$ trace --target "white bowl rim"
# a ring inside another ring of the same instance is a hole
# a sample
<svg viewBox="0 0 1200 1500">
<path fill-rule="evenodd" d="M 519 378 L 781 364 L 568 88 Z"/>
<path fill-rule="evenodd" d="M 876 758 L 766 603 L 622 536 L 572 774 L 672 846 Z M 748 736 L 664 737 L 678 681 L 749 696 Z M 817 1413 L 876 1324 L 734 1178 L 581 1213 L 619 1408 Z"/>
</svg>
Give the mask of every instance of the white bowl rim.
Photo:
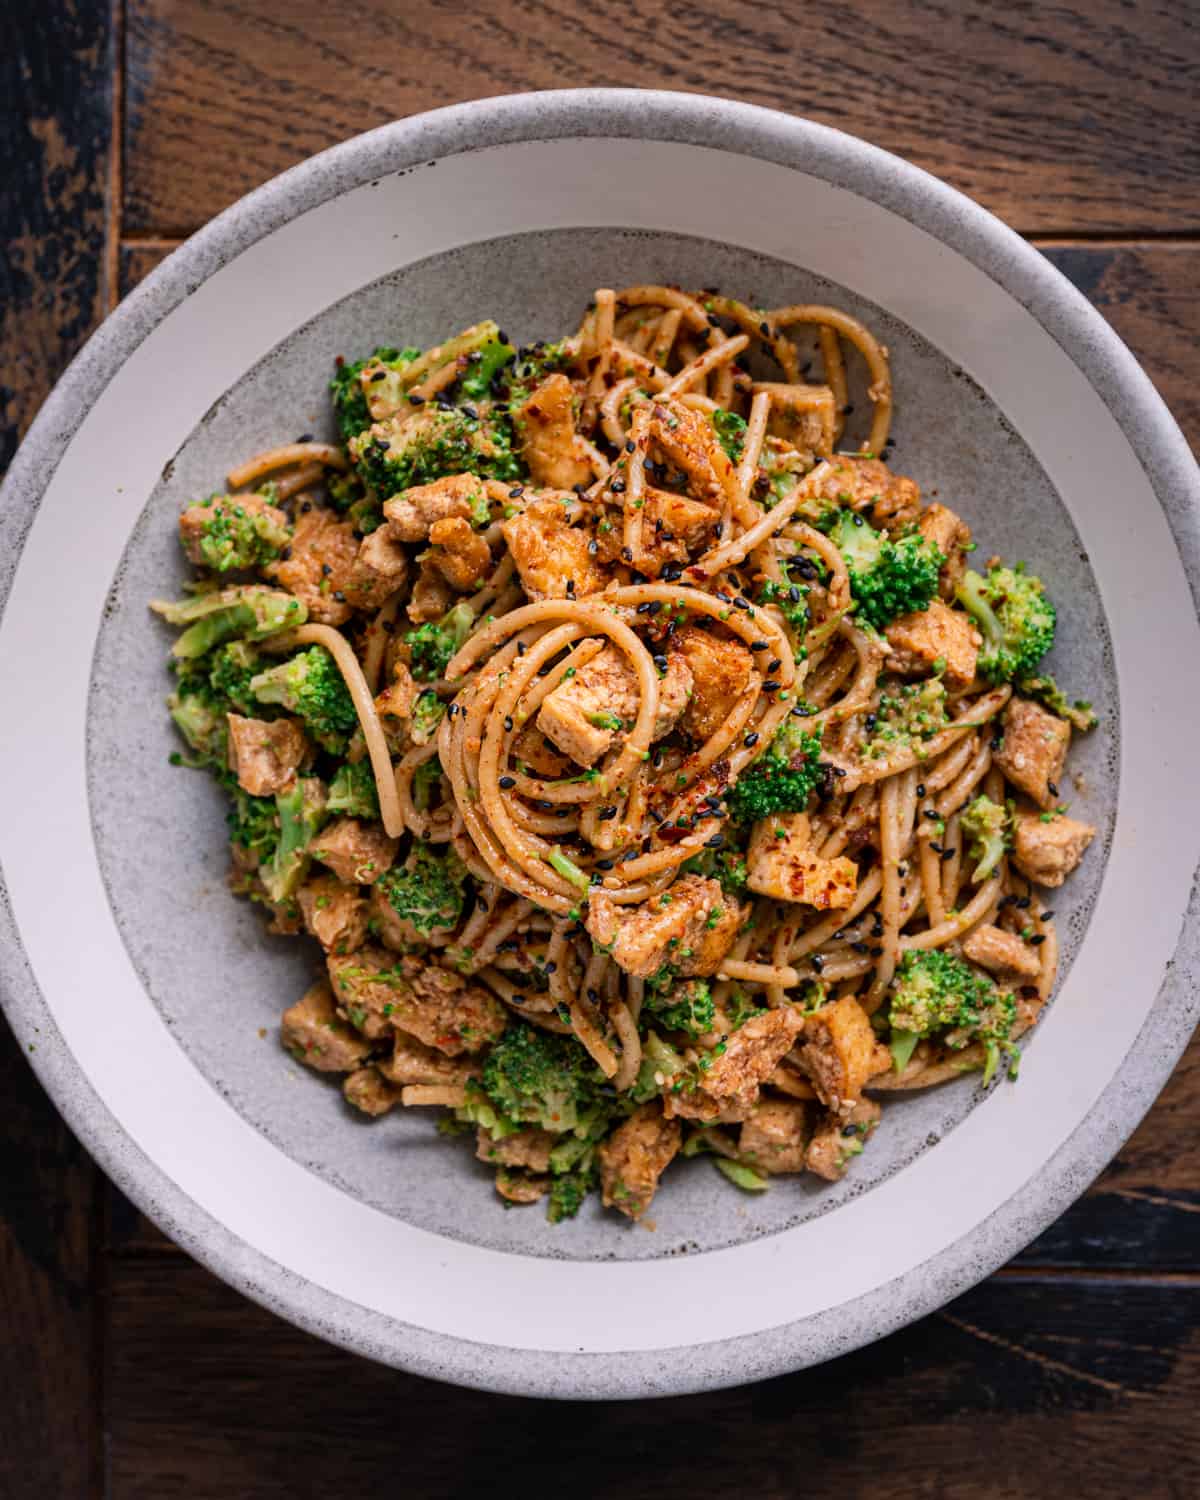
<svg viewBox="0 0 1200 1500">
<path fill-rule="evenodd" d="M 807 171 L 891 210 L 957 251 L 1025 305 L 1083 373 L 1123 430 L 1160 501 L 1196 601 L 1200 588 L 1200 472 L 1182 435 L 1151 383 L 1119 338 L 1079 292 L 1032 247 L 980 206 L 917 167 L 841 131 L 762 108 L 697 94 L 588 88 L 515 95 L 464 103 L 382 126 L 310 158 L 242 198 L 187 241 L 116 309 L 78 354 L 42 408 L 0 489 L 0 612 L 7 598 L 24 540 L 47 484 L 86 414 L 127 356 L 199 284 L 277 226 L 357 185 L 428 161 L 503 143 L 606 136 L 678 142 L 735 152 Z M 177 1243 L 237 1290 L 314 1334 L 368 1357 L 427 1376 L 488 1390 L 549 1397 L 600 1398 L 677 1394 L 764 1378 L 849 1351 L 922 1316 L 988 1275 L 1063 1212 L 1114 1155 L 1153 1103 L 1200 1018 L 1198 888 L 1195 878 L 1177 947 L 1148 1017 L 1117 1075 L 1046 1168 L 971 1232 L 904 1276 L 862 1298 L 761 1335 L 668 1351 L 559 1354 L 488 1347 L 395 1322 L 316 1287 L 244 1244 L 192 1201 L 127 1137 L 99 1099 L 54 1026 L 24 951 L 0 876 L 0 1001 L 41 1082 L 71 1127 L 111 1179 Z"/>
</svg>

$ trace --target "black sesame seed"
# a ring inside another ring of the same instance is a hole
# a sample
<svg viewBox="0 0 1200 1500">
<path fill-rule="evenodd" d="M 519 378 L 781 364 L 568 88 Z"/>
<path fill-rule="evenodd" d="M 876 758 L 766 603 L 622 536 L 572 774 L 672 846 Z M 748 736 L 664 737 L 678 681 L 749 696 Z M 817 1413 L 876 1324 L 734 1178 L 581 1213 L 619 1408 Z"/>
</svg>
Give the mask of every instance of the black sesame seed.
<svg viewBox="0 0 1200 1500">
<path fill-rule="evenodd" d="M 726 840 L 722 834 L 716 834 L 705 841 L 705 847 L 716 850 L 725 847 Z"/>
<path fill-rule="evenodd" d="M 599 545 L 596 539 L 592 537 L 587 544 L 587 551 L 590 556 L 598 555 Z"/>
<path fill-rule="evenodd" d="M 611 481 L 609 488 L 613 494 L 620 494 L 624 493 L 626 489 L 626 485 L 624 481 L 620 479 L 615 479 Z"/>
<path fill-rule="evenodd" d="M 926 788 L 924 783 L 920 783 L 916 786 L 915 793 L 918 798 L 926 796 Z"/>
<path fill-rule="evenodd" d="M 1031 905 L 1031 898 L 1028 896 L 1018 898 L 1014 904 L 1019 910 L 1027 910 Z"/>
<path fill-rule="evenodd" d="M 957 851 L 952 848 L 947 848 L 942 853 L 941 858 L 944 860 L 948 860 L 954 857 Z"/>
<path fill-rule="evenodd" d="M 632 563 L 632 559 L 633 555 L 631 549 L 627 547 L 622 547 L 620 555 L 625 562 Z"/>
<path fill-rule="evenodd" d="M 1038 934 L 1031 937 L 1028 941 L 1031 946 L 1039 946 L 1046 941 L 1046 935 L 1042 934 Z"/>
<path fill-rule="evenodd" d="M 780 658 L 772 658 L 766 669 L 769 673 L 780 669 L 782 664 Z"/>
<path fill-rule="evenodd" d="M 1056 783 L 1048 780 L 1047 783 L 1047 787 L 1051 795 L 1057 797 L 1059 794 L 1059 789 Z"/>
<path fill-rule="evenodd" d="M 745 611 L 749 611 L 751 606 L 748 600 L 741 596 L 737 596 L 732 601 L 735 608 Z"/>
<path fill-rule="evenodd" d="M 852 414 L 855 408 L 853 402 L 842 407 L 842 415 L 848 415 Z"/>
<path fill-rule="evenodd" d="M 769 643 L 764 640 L 757 640 L 749 643 L 749 649 L 756 652 L 769 649 Z"/>
<path fill-rule="evenodd" d="M 513 486 L 508 492 L 509 498 L 514 499 L 520 498 L 524 492 L 524 486 L 519 484 Z"/>
<path fill-rule="evenodd" d="M 818 954 L 814 954 L 811 958 L 811 964 L 818 974 L 822 972 L 826 961 Z"/>
<path fill-rule="evenodd" d="M 598 821 L 608 821 L 614 819 L 618 814 L 618 809 L 614 804 L 600 809 L 598 815 Z"/>
<path fill-rule="evenodd" d="M 771 337 L 771 330 L 767 322 L 764 321 L 759 324 L 759 332 L 765 337 Z"/>
<path fill-rule="evenodd" d="M 507 344 L 509 341 L 506 334 L 503 330 L 499 330 L 497 334 L 497 341 L 503 344 Z"/>
<path fill-rule="evenodd" d="M 662 569 L 661 576 L 663 581 L 670 582 L 677 581 L 682 575 L 682 567 L 677 563 L 669 563 Z"/>
<path fill-rule="evenodd" d="M 511 716 L 506 716 L 504 720 L 504 727 L 506 731 L 511 732 L 514 726 L 513 721 Z"/>
<path fill-rule="evenodd" d="M 625 442 L 625 451 L 630 454 L 634 453 L 636 450 L 636 444 L 631 438 Z"/>
<path fill-rule="evenodd" d="M 758 732 L 750 732 L 744 738 L 743 743 L 746 748 L 751 748 L 758 743 L 760 737 Z"/>
<path fill-rule="evenodd" d="M 499 778 L 498 783 L 501 789 L 505 790 L 510 789 L 516 785 L 515 777 L 509 775 L 504 775 Z"/>
</svg>

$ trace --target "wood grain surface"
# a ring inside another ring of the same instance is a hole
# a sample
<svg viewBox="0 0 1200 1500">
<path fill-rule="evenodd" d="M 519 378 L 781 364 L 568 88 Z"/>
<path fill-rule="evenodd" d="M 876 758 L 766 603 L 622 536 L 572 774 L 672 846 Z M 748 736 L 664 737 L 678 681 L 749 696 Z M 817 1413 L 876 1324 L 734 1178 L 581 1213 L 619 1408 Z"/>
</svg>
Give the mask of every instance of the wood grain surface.
<svg viewBox="0 0 1200 1500">
<path fill-rule="evenodd" d="M 0 1028 L 0 1295 L 4 1310 L 0 1373 L 8 1394 L 0 1446 L 0 1500 L 292 1500 L 318 1495 L 453 1497 L 568 1485 L 578 1496 L 868 1496 L 1039 1500 L 1083 1487 L 1091 1500 L 1194 1500 L 1200 1486 L 1200 1042 L 1194 1043 L 1147 1120 L 1087 1194 L 1010 1266 L 937 1315 L 830 1366 L 737 1390 L 658 1403 L 549 1404 L 458 1391 L 370 1365 L 302 1334 L 237 1296 L 185 1257 L 102 1178 L 59 1121 L 8 1033 Z M 304 0 L 9 0 L 0 16 L 5 257 L 0 267 L 0 460 L 6 461 L 57 375 L 96 321 L 186 234 L 264 178 L 356 131 L 426 107 L 525 88 L 621 84 L 719 92 L 835 123 L 903 154 L 974 195 L 1022 231 L 1102 310 L 1142 361 L 1195 448 L 1200 448 L 1200 145 L 1195 128 L 1200 16 L 1186 0 L 1098 0 L 1054 5 L 852 0 L 837 9 L 718 0 L 708 9 L 576 0 L 382 4 L 366 10 Z"/>
</svg>

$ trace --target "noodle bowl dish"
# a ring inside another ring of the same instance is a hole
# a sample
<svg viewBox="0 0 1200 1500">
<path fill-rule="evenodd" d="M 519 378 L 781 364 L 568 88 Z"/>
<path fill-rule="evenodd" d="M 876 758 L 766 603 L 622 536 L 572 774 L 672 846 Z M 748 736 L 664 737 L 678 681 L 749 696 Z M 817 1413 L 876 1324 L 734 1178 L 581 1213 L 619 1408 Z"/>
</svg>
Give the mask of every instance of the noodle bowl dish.
<svg viewBox="0 0 1200 1500">
<path fill-rule="evenodd" d="M 11 783 L 32 787 L 3 847 L 13 922 L 4 997 L 36 1068 L 100 1161 L 173 1236 L 249 1294 L 338 1342 L 405 1367 L 490 1388 L 569 1396 L 681 1392 L 813 1363 L 930 1309 L 1015 1251 L 1083 1188 L 1148 1106 L 1194 1022 L 1187 907 L 1200 821 L 1187 779 L 1200 641 L 1189 585 L 1194 467 L 1144 376 L 1069 286 L 983 211 L 869 146 L 761 111 L 680 97 L 601 92 L 493 101 L 404 123 L 347 144 L 254 194 L 171 259 L 87 348 L 26 445 L 8 483 L 15 573 L 0 633 L 0 680 L 21 730 L 0 746 Z M 77 581 L 48 623 L 38 582 L 55 570 Z M 52 879 L 73 940 L 58 943 L 42 896 Z"/>
</svg>

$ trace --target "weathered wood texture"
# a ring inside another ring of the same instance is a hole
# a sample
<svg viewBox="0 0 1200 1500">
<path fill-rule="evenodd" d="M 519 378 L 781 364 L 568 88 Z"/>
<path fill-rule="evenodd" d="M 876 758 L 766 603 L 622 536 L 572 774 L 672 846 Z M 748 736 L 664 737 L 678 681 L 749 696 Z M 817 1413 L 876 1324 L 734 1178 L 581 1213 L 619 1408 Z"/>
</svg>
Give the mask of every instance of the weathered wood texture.
<svg viewBox="0 0 1200 1500">
<path fill-rule="evenodd" d="M 117 1263 L 112 1290 L 113 1363 L 108 1407 L 113 1493 L 120 1500 L 290 1500 L 298 1493 L 375 1500 L 398 1492 L 441 1500 L 485 1493 L 542 1494 L 566 1484 L 578 1500 L 636 1497 L 755 1496 L 765 1500 L 835 1500 L 886 1493 L 898 1499 L 1042 1500 L 1066 1490 L 1124 1499 L 1134 1481 L 1141 1500 L 1190 1500 L 1200 1489 L 1193 1409 L 1200 1392 L 1200 1288 L 1111 1279 L 995 1278 L 920 1325 L 826 1367 L 731 1391 L 651 1403 L 549 1404 L 456 1391 L 372 1366 L 317 1343 L 250 1305 L 194 1266 L 158 1258 Z"/>
<path fill-rule="evenodd" d="M 111 150 L 112 30 L 108 7 L 85 0 L 48 7 L 31 0 L 12 0 L 0 8 L 0 108 L 5 182 L 0 212 L 0 472 L 62 369 L 106 310 L 106 252 L 109 241 L 108 185 Z M 5 1394 L 0 1451 L 0 1496 L 73 1497 L 96 1493 L 100 1475 L 97 1279 L 93 1226 L 100 1176 L 44 1095 L 11 1033 L 0 1023 L 0 1098 L 4 1099 L 0 1146 L 0 1387 Z"/>
<path fill-rule="evenodd" d="M 291 0 L 286 6 L 253 0 L 129 0 L 126 228 L 160 233 L 190 230 L 257 183 L 336 140 L 422 108 L 524 89 L 616 85 L 718 92 L 812 117 L 895 149 L 970 193 L 1023 231 L 1156 230 L 1200 227 L 1195 94 L 1200 73 L 1200 30 L 1190 0 L 1069 0 L 1057 5 L 996 5 L 987 0 L 850 0 L 837 7 L 727 0 L 708 6 L 557 0 L 465 0 L 453 6 L 422 0 L 354 14 L 325 0 Z"/>
</svg>

